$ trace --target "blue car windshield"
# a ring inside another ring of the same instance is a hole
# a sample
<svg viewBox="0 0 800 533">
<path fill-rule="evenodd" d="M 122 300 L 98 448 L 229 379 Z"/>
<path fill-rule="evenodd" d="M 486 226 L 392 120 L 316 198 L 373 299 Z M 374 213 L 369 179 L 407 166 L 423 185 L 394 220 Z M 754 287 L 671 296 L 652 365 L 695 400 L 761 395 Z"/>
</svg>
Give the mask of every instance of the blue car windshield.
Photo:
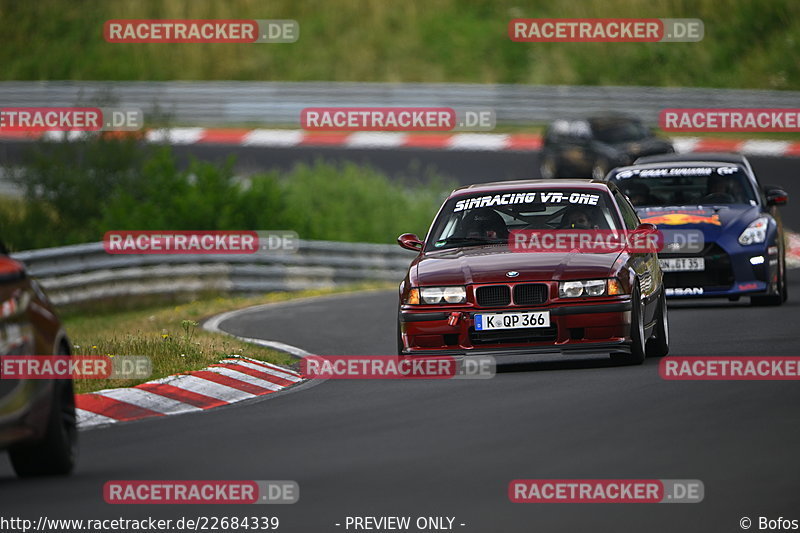
<svg viewBox="0 0 800 533">
<path fill-rule="evenodd" d="M 743 169 L 736 167 L 697 167 L 654 168 L 623 170 L 610 179 L 628 196 L 633 205 L 638 207 L 647 206 L 712 205 L 729 204 L 757 205 L 756 194 Z"/>
</svg>

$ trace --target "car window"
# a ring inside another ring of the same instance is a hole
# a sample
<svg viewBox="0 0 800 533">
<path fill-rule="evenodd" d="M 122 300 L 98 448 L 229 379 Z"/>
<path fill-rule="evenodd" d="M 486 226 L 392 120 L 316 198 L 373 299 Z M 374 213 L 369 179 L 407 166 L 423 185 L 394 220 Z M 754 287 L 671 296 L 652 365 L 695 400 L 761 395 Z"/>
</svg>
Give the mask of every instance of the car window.
<svg viewBox="0 0 800 533">
<path fill-rule="evenodd" d="M 755 192 L 743 169 L 739 167 L 695 167 L 651 168 L 624 170 L 610 178 L 628 197 L 635 206 L 714 205 L 719 204 L 739 204 L 758 205 Z"/>
<path fill-rule="evenodd" d="M 574 121 L 569 124 L 569 133 L 570 137 L 586 139 L 591 137 L 591 131 L 588 123 L 584 121 Z"/>
<path fill-rule="evenodd" d="M 567 135 L 569 131 L 569 123 L 564 120 L 556 120 L 550 126 L 548 135 L 556 137 Z"/>
<path fill-rule="evenodd" d="M 626 197 L 617 190 L 615 194 L 626 228 L 630 230 L 636 229 L 640 223 L 638 216 Z"/>
<path fill-rule="evenodd" d="M 551 190 L 532 190 L 505 191 L 494 194 L 486 193 L 480 195 L 451 198 L 445 204 L 433 226 L 426 244 L 426 251 L 471 246 L 506 244 L 512 231 L 519 230 L 545 230 L 590 229 L 615 230 L 622 229 L 622 224 L 618 219 L 612 200 L 608 194 L 598 190 L 555 189 Z"/>
<path fill-rule="evenodd" d="M 640 140 L 650 136 L 650 132 L 641 122 L 634 120 L 595 120 L 591 122 L 591 128 L 595 138 L 603 142 L 610 143 L 616 143 Z"/>
</svg>

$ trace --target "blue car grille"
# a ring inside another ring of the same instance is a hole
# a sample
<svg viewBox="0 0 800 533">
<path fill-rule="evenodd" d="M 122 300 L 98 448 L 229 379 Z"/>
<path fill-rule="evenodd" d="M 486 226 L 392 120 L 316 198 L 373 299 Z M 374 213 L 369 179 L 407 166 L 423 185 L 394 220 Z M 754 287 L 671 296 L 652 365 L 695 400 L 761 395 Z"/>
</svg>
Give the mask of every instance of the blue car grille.
<svg viewBox="0 0 800 533">
<path fill-rule="evenodd" d="M 675 256 L 671 255 L 667 257 L 704 257 L 705 271 L 669 272 L 664 272 L 664 283 L 666 287 L 677 288 L 698 287 L 724 289 L 730 288 L 734 282 L 734 277 L 730 257 L 717 243 L 708 243 L 700 254 L 680 254 Z"/>
</svg>

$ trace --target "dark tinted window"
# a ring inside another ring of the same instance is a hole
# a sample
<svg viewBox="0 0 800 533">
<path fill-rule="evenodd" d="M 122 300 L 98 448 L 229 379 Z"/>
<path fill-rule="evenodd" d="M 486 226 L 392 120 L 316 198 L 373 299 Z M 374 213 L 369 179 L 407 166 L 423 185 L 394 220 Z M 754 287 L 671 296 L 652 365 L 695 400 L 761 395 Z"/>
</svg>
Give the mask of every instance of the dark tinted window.
<svg viewBox="0 0 800 533">
<path fill-rule="evenodd" d="M 617 190 L 615 197 L 619 206 L 625 225 L 627 229 L 632 230 L 636 229 L 640 223 L 640 221 L 635 211 L 627 199 Z"/>
<path fill-rule="evenodd" d="M 506 191 L 454 198 L 447 201 L 434 225 L 426 246 L 426 251 L 460 247 L 507 243 L 512 230 L 622 229 L 612 202 L 607 192 L 595 190 L 554 189 L 531 191 Z"/>
<path fill-rule="evenodd" d="M 633 120 L 603 119 L 591 120 L 592 131 L 595 137 L 602 142 L 611 143 L 625 142 L 639 140 L 650 136 L 650 132 L 641 122 Z"/>
<path fill-rule="evenodd" d="M 611 179 L 635 206 L 713 205 L 720 204 L 743 204 L 756 205 L 755 192 L 742 168 L 733 166 L 727 167 L 710 167 L 695 166 L 689 167 L 634 169 L 619 172 Z"/>
</svg>

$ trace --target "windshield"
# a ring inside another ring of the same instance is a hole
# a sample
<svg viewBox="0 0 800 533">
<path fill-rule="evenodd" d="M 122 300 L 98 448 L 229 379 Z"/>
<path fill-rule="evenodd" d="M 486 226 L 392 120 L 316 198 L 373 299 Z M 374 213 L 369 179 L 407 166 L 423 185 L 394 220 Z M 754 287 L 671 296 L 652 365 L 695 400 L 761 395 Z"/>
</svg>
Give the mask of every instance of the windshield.
<svg viewBox="0 0 800 533">
<path fill-rule="evenodd" d="M 621 172 L 610 179 L 628 196 L 633 206 L 717 205 L 722 204 L 740 204 L 757 205 L 755 193 L 743 170 L 738 167 L 685 167 L 676 168 L 635 169 Z"/>
<path fill-rule="evenodd" d="M 592 190 L 571 190 L 524 190 L 504 192 L 492 195 L 462 196 L 450 199 L 446 202 L 433 227 L 426 245 L 426 251 L 463 247 L 507 244 L 511 230 L 555 230 L 595 229 L 612 230 L 621 229 L 613 203 L 607 194 Z"/>
<path fill-rule="evenodd" d="M 616 143 L 640 140 L 650 136 L 650 132 L 641 122 L 634 120 L 592 120 L 590 124 L 596 138 L 602 142 L 611 143 Z"/>
</svg>

